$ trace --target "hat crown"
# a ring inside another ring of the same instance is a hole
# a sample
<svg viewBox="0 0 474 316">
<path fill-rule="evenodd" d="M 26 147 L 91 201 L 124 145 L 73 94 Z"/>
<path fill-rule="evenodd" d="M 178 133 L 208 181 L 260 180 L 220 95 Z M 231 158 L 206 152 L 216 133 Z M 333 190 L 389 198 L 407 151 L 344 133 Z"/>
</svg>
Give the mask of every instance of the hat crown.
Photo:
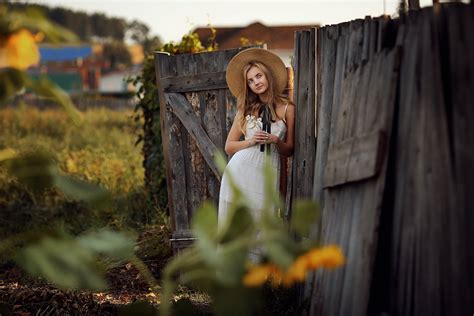
<svg viewBox="0 0 474 316">
<path fill-rule="evenodd" d="M 277 93 L 282 93 L 287 84 L 287 74 L 286 67 L 279 56 L 265 49 L 259 48 L 248 48 L 236 54 L 229 62 L 226 72 L 226 81 L 231 92 L 234 96 L 238 96 L 243 90 L 247 88 L 246 81 L 242 80 L 242 71 L 244 66 L 253 62 L 260 62 L 266 66 L 271 73 L 273 79 L 274 87 Z"/>
</svg>

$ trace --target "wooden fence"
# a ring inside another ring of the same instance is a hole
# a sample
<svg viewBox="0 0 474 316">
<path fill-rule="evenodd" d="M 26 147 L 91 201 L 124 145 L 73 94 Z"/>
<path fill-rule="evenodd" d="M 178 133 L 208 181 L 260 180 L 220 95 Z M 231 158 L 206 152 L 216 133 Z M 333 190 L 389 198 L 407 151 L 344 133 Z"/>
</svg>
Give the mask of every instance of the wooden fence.
<svg viewBox="0 0 474 316">
<path fill-rule="evenodd" d="M 345 267 L 335 271 L 319 272 L 307 280 L 306 294 L 311 300 L 309 315 L 470 315 L 474 310 L 474 253 L 468 245 L 474 236 L 474 195 L 468 193 L 474 181 L 474 125 L 474 73 L 474 37 L 470 34 L 474 27 L 474 4 L 441 4 L 414 12 L 395 20 L 384 18 L 358 20 L 297 33 L 295 53 L 295 97 L 298 107 L 293 178 L 293 199 L 311 196 L 322 204 L 322 221 L 315 225 L 313 232 L 325 244 L 335 243 L 341 246 L 347 258 Z"/>
<path fill-rule="evenodd" d="M 310 198 L 320 201 L 322 208 L 321 220 L 315 224 L 312 234 L 324 244 L 336 243 L 342 247 L 347 259 L 346 266 L 335 271 L 323 271 L 311 276 L 306 283 L 305 297 L 311 302 L 307 312 L 312 315 L 469 315 L 474 312 L 474 255 L 468 243 L 474 239 L 474 194 L 469 193 L 474 184 L 474 41 L 471 32 L 474 28 L 474 5 L 458 3 L 438 5 L 413 12 L 394 20 L 387 18 L 369 18 L 295 33 L 294 100 L 297 105 L 295 150 L 288 203 L 297 198 Z M 226 51 L 172 56 L 157 53 L 155 66 L 160 100 L 160 119 L 167 174 L 168 193 L 176 247 L 190 239 L 189 221 L 200 202 L 208 198 L 217 203 L 219 180 L 212 158 L 215 148 L 222 148 L 235 111 L 235 100 L 226 88 L 224 72 L 227 63 L 240 49 Z"/>
</svg>

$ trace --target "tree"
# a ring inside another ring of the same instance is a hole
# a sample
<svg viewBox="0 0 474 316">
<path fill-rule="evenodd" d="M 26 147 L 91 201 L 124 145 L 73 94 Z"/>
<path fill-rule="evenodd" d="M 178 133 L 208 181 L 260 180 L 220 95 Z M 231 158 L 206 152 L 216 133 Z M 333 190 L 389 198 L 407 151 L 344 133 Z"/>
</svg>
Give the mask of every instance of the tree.
<svg viewBox="0 0 474 316">
<path fill-rule="evenodd" d="M 140 21 L 135 20 L 128 24 L 126 32 L 126 38 L 130 38 L 132 40 L 136 43 L 142 45 L 144 52 L 148 52 L 150 53 L 158 49 L 162 46 L 162 41 L 160 37 L 156 36 L 152 36 L 149 34 L 150 30 L 148 26 Z"/>
<path fill-rule="evenodd" d="M 131 58 L 128 50 L 126 46 L 123 42 L 119 41 L 110 41 L 104 44 L 103 54 L 103 58 L 108 61 L 109 61 L 111 69 L 115 69 L 131 65 Z"/>
</svg>

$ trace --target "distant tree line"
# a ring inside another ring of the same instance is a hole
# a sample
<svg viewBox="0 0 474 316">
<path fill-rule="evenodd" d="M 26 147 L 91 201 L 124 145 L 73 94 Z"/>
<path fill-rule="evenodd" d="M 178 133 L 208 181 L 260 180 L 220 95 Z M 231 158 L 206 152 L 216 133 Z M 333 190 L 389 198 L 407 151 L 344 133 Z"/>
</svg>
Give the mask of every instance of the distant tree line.
<svg viewBox="0 0 474 316">
<path fill-rule="evenodd" d="M 88 14 L 84 12 L 76 11 L 60 7 L 51 8 L 45 5 L 24 3 L 9 0 L 8 5 L 11 9 L 22 11 L 29 9 L 36 9 L 40 11 L 52 21 L 57 23 L 73 31 L 82 41 L 89 41 L 96 37 L 106 39 L 112 39 L 124 41 L 128 23 L 123 18 L 111 18 L 101 13 Z"/>
<path fill-rule="evenodd" d="M 11 10 L 23 11 L 32 9 L 37 10 L 52 21 L 72 31 L 84 42 L 102 42 L 104 45 L 103 57 L 110 62 L 111 68 L 115 68 L 119 65 L 130 65 L 131 61 L 130 56 L 124 42 L 130 40 L 143 46 L 145 52 L 149 53 L 160 48 L 162 45 L 161 39 L 157 36 L 150 35 L 150 30 L 147 25 L 139 21 L 135 20 L 128 22 L 124 18 L 109 17 L 102 13 L 95 13 L 89 14 L 85 12 L 71 10 L 66 8 L 58 7 L 49 7 L 45 5 L 37 4 L 32 4 L 11 0 L 7 0 L 6 3 Z"/>
<path fill-rule="evenodd" d="M 7 0 L 7 5 L 12 9 L 19 10 L 36 9 L 40 11 L 52 21 L 71 30 L 84 42 L 89 42 L 96 40 L 107 42 L 116 41 L 122 42 L 126 39 L 129 39 L 144 46 L 145 51 L 151 51 L 161 46 L 161 41 L 159 37 L 150 35 L 150 28 L 145 24 L 136 20 L 129 22 L 122 18 L 109 17 L 102 13 L 95 13 L 89 14 L 85 12 L 71 10 L 66 8 L 58 7 L 49 7 L 45 5 L 24 3 L 17 1 Z"/>
</svg>

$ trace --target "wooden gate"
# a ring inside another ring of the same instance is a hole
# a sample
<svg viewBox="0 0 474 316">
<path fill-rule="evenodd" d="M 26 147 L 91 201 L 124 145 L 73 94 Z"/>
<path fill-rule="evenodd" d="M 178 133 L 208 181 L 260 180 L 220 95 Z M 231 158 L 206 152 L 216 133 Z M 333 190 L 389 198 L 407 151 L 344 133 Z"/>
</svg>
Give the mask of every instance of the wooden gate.
<svg viewBox="0 0 474 316">
<path fill-rule="evenodd" d="M 219 192 L 220 176 L 217 168 L 214 163 L 214 156 L 217 150 L 223 151 L 227 134 L 232 124 L 236 108 L 235 99 L 228 90 L 225 78 L 225 69 L 230 59 L 242 49 L 232 49 L 213 52 L 173 55 L 157 52 L 155 56 L 155 67 L 160 104 L 160 119 L 166 172 L 169 206 L 173 235 L 171 240 L 174 249 L 184 247 L 193 239 L 190 232 L 190 221 L 193 214 L 201 203 L 205 200 L 211 200 L 217 205 Z"/>
</svg>

